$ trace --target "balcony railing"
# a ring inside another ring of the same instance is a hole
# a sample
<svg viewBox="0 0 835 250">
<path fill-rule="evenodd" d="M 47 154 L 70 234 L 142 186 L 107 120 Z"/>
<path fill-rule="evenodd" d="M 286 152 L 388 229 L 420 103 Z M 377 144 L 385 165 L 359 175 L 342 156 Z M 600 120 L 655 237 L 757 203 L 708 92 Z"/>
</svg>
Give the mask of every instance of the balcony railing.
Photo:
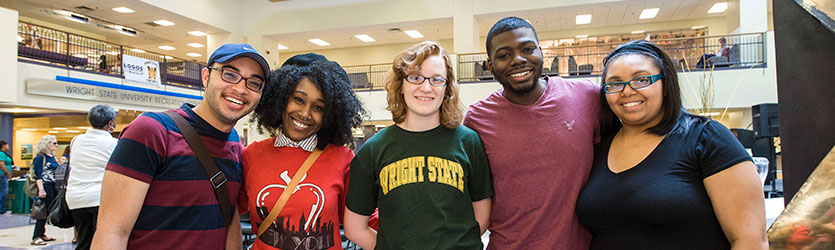
<svg viewBox="0 0 835 250">
<path fill-rule="evenodd" d="M 24 59 L 47 64 L 64 66 L 70 68 L 102 73 L 124 78 L 122 70 L 122 55 L 129 55 L 159 62 L 160 66 L 160 74 L 163 85 L 175 86 L 202 90 L 201 70 L 205 65 L 169 56 L 111 43 L 45 27 L 23 22 L 18 22 L 18 57 Z"/>
<path fill-rule="evenodd" d="M 715 69 L 764 66 L 766 58 L 764 43 L 764 33 L 750 33 L 719 36 L 712 36 L 654 40 L 652 41 L 666 51 L 673 61 L 677 64 L 678 70 L 702 70 L 713 67 Z M 543 74 L 565 76 L 600 75 L 602 71 L 602 65 L 603 59 L 620 44 L 595 44 L 591 45 L 570 46 L 550 48 L 543 48 Z M 458 54 L 458 80 L 464 82 L 480 81 L 493 79 L 492 73 L 487 69 L 486 63 L 487 55 L 484 53 Z M 721 52 L 725 53 L 725 57 L 708 60 L 706 58 Z M 727 42 L 725 46 L 720 45 L 719 38 L 725 38 Z"/>
<path fill-rule="evenodd" d="M 351 80 L 352 86 L 355 89 L 384 89 L 384 79 L 385 75 L 391 68 L 391 64 L 375 64 L 373 65 L 349 66 L 343 67 Z"/>
</svg>

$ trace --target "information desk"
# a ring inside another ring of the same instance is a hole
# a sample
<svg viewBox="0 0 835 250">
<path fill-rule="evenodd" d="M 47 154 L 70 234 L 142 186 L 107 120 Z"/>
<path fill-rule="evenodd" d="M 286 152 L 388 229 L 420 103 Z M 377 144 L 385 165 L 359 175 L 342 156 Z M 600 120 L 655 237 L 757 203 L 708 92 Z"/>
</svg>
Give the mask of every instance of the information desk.
<svg viewBox="0 0 835 250">
<path fill-rule="evenodd" d="M 30 213 L 30 207 L 32 202 L 31 198 L 25 195 L 24 191 L 25 179 L 18 179 L 9 181 L 9 192 L 7 196 L 8 203 L 12 206 L 8 209 L 14 213 Z"/>
</svg>

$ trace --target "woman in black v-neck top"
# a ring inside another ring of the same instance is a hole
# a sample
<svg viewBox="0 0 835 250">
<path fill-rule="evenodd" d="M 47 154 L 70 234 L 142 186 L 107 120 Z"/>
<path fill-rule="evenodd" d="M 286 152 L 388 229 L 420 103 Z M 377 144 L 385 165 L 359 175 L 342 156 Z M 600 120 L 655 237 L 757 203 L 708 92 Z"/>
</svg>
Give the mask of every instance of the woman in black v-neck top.
<svg viewBox="0 0 835 250">
<path fill-rule="evenodd" d="M 732 249 L 767 249 L 763 196 L 761 183 L 750 157 L 727 128 L 715 121 L 688 113 L 682 109 L 677 77 L 674 65 L 666 54 L 652 43 L 640 40 L 619 46 L 604 60 L 601 125 L 605 136 L 596 147 L 593 168 L 587 184 L 578 198 L 576 210 L 579 219 L 592 235 L 591 249 Z"/>
</svg>

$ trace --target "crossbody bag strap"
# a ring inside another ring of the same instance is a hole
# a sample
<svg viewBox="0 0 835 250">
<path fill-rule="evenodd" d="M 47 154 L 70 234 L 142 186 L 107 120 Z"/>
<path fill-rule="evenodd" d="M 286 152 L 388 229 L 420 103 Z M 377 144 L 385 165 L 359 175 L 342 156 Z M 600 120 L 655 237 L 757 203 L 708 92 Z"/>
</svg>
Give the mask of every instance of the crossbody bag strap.
<svg viewBox="0 0 835 250">
<path fill-rule="evenodd" d="M 184 137 L 187 143 L 199 160 L 203 168 L 206 173 L 212 187 L 213 187 L 214 193 L 222 212 L 225 224 L 228 228 L 232 221 L 232 208 L 226 183 L 227 179 L 224 173 L 218 169 L 215 163 L 212 159 L 204 143 L 191 125 L 180 115 L 172 111 L 165 111 L 164 113 L 172 119 Z"/>
<path fill-rule="evenodd" d="M 269 215 L 262 221 L 258 228 L 257 237 L 258 237 L 269 228 L 269 225 L 273 224 L 276 218 L 285 205 L 291 195 L 302 178 L 321 154 L 323 151 L 317 148 L 308 156 L 308 157 L 297 171 L 289 183 L 281 194 L 278 200 L 270 211 Z"/>
</svg>

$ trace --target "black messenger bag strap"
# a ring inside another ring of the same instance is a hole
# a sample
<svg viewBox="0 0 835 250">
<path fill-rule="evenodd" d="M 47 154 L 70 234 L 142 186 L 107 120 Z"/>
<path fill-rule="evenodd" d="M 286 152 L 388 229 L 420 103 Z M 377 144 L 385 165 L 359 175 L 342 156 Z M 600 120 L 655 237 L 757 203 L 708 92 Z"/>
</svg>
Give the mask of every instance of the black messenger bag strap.
<svg viewBox="0 0 835 250">
<path fill-rule="evenodd" d="M 180 115 L 172 111 L 165 111 L 164 113 L 172 119 L 184 137 L 187 143 L 199 160 L 214 190 L 214 193 L 222 212 L 225 224 L 228 227 L 231 223 L 232 218 L 230 200 L 228 190 L 225 184 L 227 179 L 223 172 L 218 169 L 215 163 L 212 159 L 204 143 L 191 125 Z"/>
</svg>

